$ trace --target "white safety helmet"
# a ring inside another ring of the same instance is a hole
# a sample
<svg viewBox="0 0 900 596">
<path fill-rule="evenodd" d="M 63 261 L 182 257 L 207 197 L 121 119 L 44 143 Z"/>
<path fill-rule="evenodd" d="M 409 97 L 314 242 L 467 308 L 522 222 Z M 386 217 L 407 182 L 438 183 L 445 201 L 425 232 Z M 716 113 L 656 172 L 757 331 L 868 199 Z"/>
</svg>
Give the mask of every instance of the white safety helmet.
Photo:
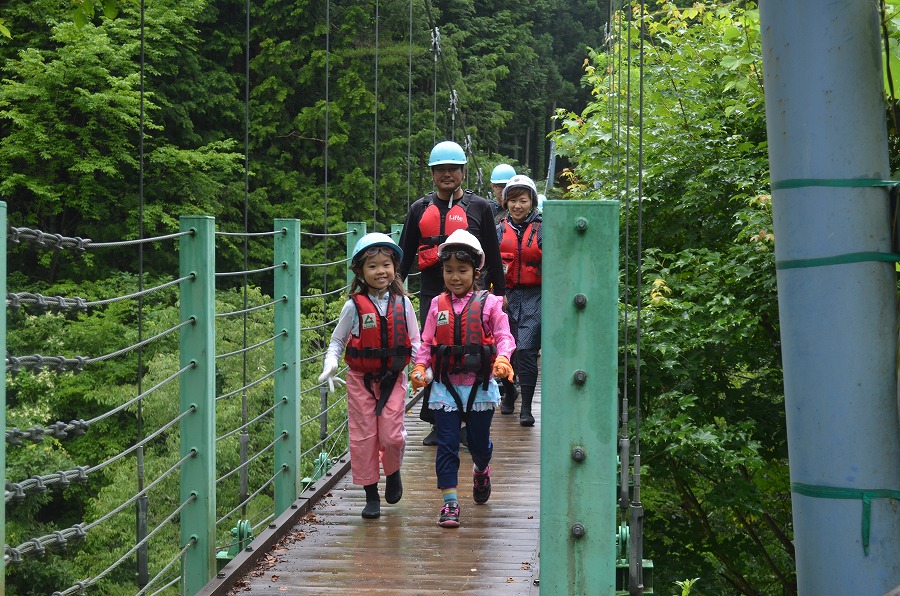
<svg viewBox="0 0 900 596">
<path fill-rule="evenodd" d="M 529 189 L 532 201 L 532 208 L 537 207 L 538 198 L 538 194 L 536 186 L 533 180 L 527 176 L 518 174 L 509 179 L 506 186 L 503 190 L 502 195 L 503 199 L 506 200 L 509 192 L 514 188 L 519 187 L 523 187 Z"/>
<path fill-rule="evenodd" d="M 485 262 L 485 255 L 479 240 L 471 233 L 467 230 L 463 229 L 458 229 L 451 233 L 447 238 L 445 242 L 439 245 L 438 249 L 439 259 L 441 254 L 447 251 L 452 251 L 454 247 L 459 247 L 468 253 L 474 252 L 476 257 L 480 258 L 480 262 L 476 268 L 483 269 Z"/>
</svg>

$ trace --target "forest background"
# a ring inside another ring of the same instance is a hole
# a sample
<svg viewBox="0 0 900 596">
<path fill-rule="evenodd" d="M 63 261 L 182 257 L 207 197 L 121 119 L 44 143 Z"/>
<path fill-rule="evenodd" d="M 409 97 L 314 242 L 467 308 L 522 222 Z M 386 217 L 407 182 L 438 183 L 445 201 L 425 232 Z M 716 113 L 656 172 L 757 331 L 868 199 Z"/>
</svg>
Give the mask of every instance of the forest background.
<svg viewBox="0 0 900 596">
<path fill-rule="evenodd" d="M 271 231 L 274 217 L 300 218 L 307 232 L 343 232 L 346 221 L 363 221 L 381 232 L 402 221 L 408 204 L 431 189 L 426 156 L 437 139 L 473 140 L 467 185 L 485 195 L 491 167 L 505 161 L 538 180 L 552 198 L 622 200 L 622 391 L 634 396 L 634 325 L 640 300 L 642 502 L 646 511 L 645 557 L 654 561 L 657 594 L 674 592 L 673 582 L 696 578 L 692 594 L 796 594 L 781 369 L 758 14 L 752 2 L 704 3 L 681 8 L 667 2 L 645 2 L 645 15 L 619 2 L 570 0 L 520 2 L 387 0 L 376 2 L 256 0 L 250 3 L 250 56 L 246 60 L 246 4 L 237 1 L 161 0 L 145 5 L 145 44 L 141 43 L 140 6 L 130 2 L 81 3 L 36 0 L 4 4 L 0 11 L 0 197 L 8 203 L 10 225 L 104 241 L 174 233 L 181 215 L 214 215 L 218 231 Z M 137 362 L 133 357 L 76 375 L 23 372 L 7 378 L 8 427 L 90 417 L 135 393 Z M 101 298 L 135 291 L 138 267 L 129 250 L 73 256 L 10 245 L 9 291 Z M 114 305 L 69 317 L 20 309 L 9 313 L 9 353 L 96 353 L 136 337 L 137 307 Z M 11 545 L 102 514 L 133 490 L 133 468 L 102 473 L 63 494 L 54 490 L 7 507 L 7 541 Z M 26 561 L 7 570 L 8 594 L 49 593 L 102 570 L 133 537 L 132 516 L 58 558 Z M 102 439 L 54 440 L 8 450 L 7 479 L 103 460 L 134 442 L 137 418 L 133 407 L 102 426 Z M 224 239 L 218 245 L 216 270 L 240 270 L 245 260 L 268 264 L 271 241 Z M 141 258 L 148 286 L 177 271 L 177 253 L 148 245 Z M 168 294 L 148 300 L 147 335 L 178 322 L 176 297 Z M 143 381 L 149 386 L 178 349 L 166 342 L 147 350 Z M 341 267 L 305 270 L 302 291 L 314 295 L 345 275 Z M 344 250 L 338 239 L 303 244 L 303 262 L 323 262 Z M 110 574 L 98 593 L 133 592 L 133 568 Z M 226 280 L 219 287 L 222 305 L 240 308 L 241 288 Z M 560 158 L 556 180 L 546 181 L 551 138 Z M 143 405 L 147 424 L 168 414 L 163 402 Z M 303 314 L 313 324 L 344 300 L 336 296 L 332 304 Z M 152 448 L 161 461 L 178 448 L 174 439 Z M 241 334 L 226 323 L 218 330 L 223 345 Z M 250 343 L 269 334 L 262 322 L 250 325 Z M 897 28 L 890 11 L 881 14 L 892 44 Z M 260 282 L 252 297 L 263 303 L 273 289 Z M 440 28 L 440 57 L 433 54 L 432 23 Z M 448 109 L 455 88 L 460 111 Z M 218 382 L 238 373 L 224 367 Z M 315 362 L 303 382 L 314 383 Z"/>
</svg>

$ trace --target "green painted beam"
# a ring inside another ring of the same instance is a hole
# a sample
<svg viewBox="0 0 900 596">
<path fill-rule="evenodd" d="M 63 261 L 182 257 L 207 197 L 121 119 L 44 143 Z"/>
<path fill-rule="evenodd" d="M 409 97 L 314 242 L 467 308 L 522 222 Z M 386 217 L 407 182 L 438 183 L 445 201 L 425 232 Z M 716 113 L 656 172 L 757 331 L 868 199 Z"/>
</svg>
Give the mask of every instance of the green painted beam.
<svg viewBox="0 0 900 596">
<path fill-rule="evenodd" d="M 619 203 L 615 201 L 545 201 L 543 209 L 543 260 L 541 422 L 541 536 L 540 589 L 545 594 L 575 596 L 615 593 L 617 450 L 617 364 L 618 242 Z"/>
<path fill-rule="evenodd" d="M 192 324 L 182 328 L 180 338 L 180 367 L 193 366 L 182 375 L 180 382 L 180 412 L 196 409 L 181 420 L 181 456 L 195 455 L 181 464 L 181 504 L 193 498 L 181 514 L 181 545 L 196 542 L 185 554 L 183 594 L 192 595 L 199 591 L 215 573 L 216 478 L 215 425 L 215 289 L 214 218 L 205 215 L 180 218 L 180 231 L 193 233 L 180 238 L 180 277 L 193 277 L 180 283 L 180 321 L 194 320 Z"/>
<path fill-rule="evenodd" d="M 347 265 L 347 282 L 348 288 L 355 276 L 349 268 L 350 260 L 352 257 L 352 252 L 357 241 L 367 233 L 366 222 L 347 222 L 346 249 L 346 255 L 348 260 Z"/>
<path fill-rule="evenodd" d="M 295 219 L 275 219 L 275 229 L 283 231 L 274 238 L 274 265 L 283 264 L 274 273 L 274 296 L 283 300 L 276 303 L 274 310 L 274 334 L 284 333 L 274 344 L 274 368 L 281 368 L 274 377 L 274 397 L 276 402 L 283 402 L 274 411 L 274 438 L 283 437 L 274 447 L 275 499 L 275 517 L 286 511 L 299 495 L 300 489 L 301 420 L 300 397 L 301 376 L 300 371 L 301 353 L 300 330 L 301 325 L 300 314 L 301 276 L 300 221 Z"/>
<path fill-rule="evenodd" d="M 391 224 L 391 231 L 390 235 L 394 241 L 399 244 L 403 229 L 404 224 Z M 404 282 L 404 286 L 408 291 L 408 275 L 407 278 Z"/>
</svg>

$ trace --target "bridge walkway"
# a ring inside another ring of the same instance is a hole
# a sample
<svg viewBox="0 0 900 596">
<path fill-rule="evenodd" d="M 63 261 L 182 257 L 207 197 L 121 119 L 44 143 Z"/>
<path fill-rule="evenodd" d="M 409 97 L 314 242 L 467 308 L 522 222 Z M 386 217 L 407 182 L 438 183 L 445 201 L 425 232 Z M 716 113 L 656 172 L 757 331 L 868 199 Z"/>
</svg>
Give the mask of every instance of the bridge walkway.
<svg viewBox="0 0 900 596">
<path fill-rule="evenodd" d="M 394 506 L 383 501 L 380 520 L 365 520 L 359 515 L 365 501 L 362 487 L 351 485 L 349 472 L 257 563 L 254 569 L 235 582 L 230 594 L 279 595 L 283 594 L 422 595 L 450 594 L 531 596 L 539 594 L 538 555 L 540 488 L 540 382 L 534 401 L 535 427 L 527 428 L 518 424 L 518 402 L 515 415 L 502 415 L 496 410 L 492 425 L 494 452 L 492 463 L 492 494 L 488 504 L 476 505 L 471 498 L 471 461 L 465 448 L 461 453 L 460 478 L 461 527 L 452 530 L 437 525 L 441 501 L 434 470 L 435 448 L 421 445 L 430 427 L 418 419 L 418 402 L 407 409 L 406 420 L 408 443 L 403 469 L 404 497 Z"/>
</svg>

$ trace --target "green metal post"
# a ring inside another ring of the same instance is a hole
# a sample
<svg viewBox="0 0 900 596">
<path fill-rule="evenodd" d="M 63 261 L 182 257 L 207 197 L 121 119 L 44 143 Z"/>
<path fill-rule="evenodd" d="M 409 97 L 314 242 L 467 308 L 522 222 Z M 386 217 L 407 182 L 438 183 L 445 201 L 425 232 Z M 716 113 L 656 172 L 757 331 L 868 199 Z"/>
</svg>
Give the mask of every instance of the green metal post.
<svg viewBox="0 0 900 596">
<path fill-rule="evenodd" d="M 403 229 L 404 224 L 391 224 L 391 231 L 390 235 L 394 241 L 399 244 Z M 404 281 L 404 287 L 408 289 L 408 276 Z"/>
<path fill-rule="evenodd" d="M 393 240 L 399 244 L 403 229 L 403 224 L 391 224 L 391 230 L 390 235 Z"/>
<path fill-rule="evenodd" d="M 0 295 L 5 297 L 7 292 L 7 206 L 6 202 L 0 202 L 0 230 L 3 234 L 0 243 Z M 0 386 L 0 428 L 6 429 L 6 383 L 2 382 Z M 6 307 L 0 310 L 0 353 L 6 354 Z M 5 487 L 5 471 L 6 455 L 5 440 L 0 443 L 0 479 Z M 5 507 L 0 507 L 0 544 L 6 544 L 5 537 Z M 0 378 L 6 379 L 5 357 L 0 365 Z M 0 578 L 6 578 L 4 561 L 0 557 Z M 0 579 L 0 596 L 5 595 L 5 581 Z"/>
<path fill-rule="evenodd" d="M 553 396 L 541 403 L 541 468 L 546 471 L 541 477 L 540 566 L 541 592 L 574 596 L 615 593 L 616 482 L 617 372 L 618 231 L 619 205 L 618 201 L 545 201 L 543 211 L 542 347 L 542 395 Z"/>
<path fill-rule="evenodd" d="M 366 222 L 347 222 L 347 254 L 348 264 L 349 266 L 349 261 L 352 257 L 352 252 L 357 241 L 367 233 Z M 349 286 L 355 278 L 355 276 L 348 266 L 347 273 L 347 285 Z"/>
<path fill-rule="evenodd" d="M 275 494 L 275 517 L 289 508 L 299 495 L 301 442 L 300 424 L 301 418 L 300 395 L 301 373 L 300 308 L 301 280 L 300 221 L 295 219 L 275 219 L 275 229 L 283 232 L 274 238 L 274 265 L 283 265 L 274 272 L 274 297 L 283 299 L 274 307 L 274 330 L 276 334 L 285 333 L 275 343 L 274 365 L 281 368 L 274 377 L 274 394 L 276 401 L 283 402 L 274 411 L 275 438 L 282 436 L 282 440 L 276 442 L 274 450 Z"/>
<path fill-rule="evenodd" d="M 181 328 L 180 366 L 194 365 L 182 375 L 180 386 L 180 401 L 181 413 L 195 407 L 194 412 L 184 417 L 181 423 L 181 456 L 195 454 L 182 465 L 180 498 L 182 503 L 193 497 L 193 501 L 181 513 L 181 544 L 186 545 L 193 540 L 196 544 L 185 554 L 183 594 L 192 595 L 199 591 L 215 573 L 215 513 L 216 505 L 215 482 L 216 463 L 215 442 L 215 301 L 214 218 L 205 215 L 180 218 L 180 231 L 193 233 L 180 239 L 180 277 L 193 276 L 181 284 L 180 312 L 182 321 L 193 320 L 192 324 Z"/>
</svg>

